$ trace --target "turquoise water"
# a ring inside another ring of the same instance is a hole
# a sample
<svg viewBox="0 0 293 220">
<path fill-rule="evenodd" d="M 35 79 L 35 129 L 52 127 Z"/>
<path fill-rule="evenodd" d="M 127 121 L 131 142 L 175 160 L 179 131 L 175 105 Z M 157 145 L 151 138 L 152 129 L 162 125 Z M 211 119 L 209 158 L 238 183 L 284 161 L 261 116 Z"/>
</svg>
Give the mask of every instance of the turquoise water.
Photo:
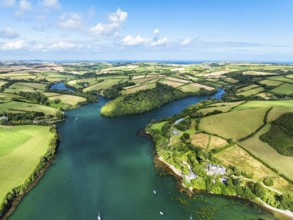
<svg viewBox="0 0 293 220">
<path fill-rule="evenodd" d="M 189 219 L 223 219 L 227 220 L 242 219 L 273 219 L 270 214 L 257 207 L 239 200 L 204 194 L 197 194 L 190 198 L 176 189 L 176 180 L 171 176 L 160 176 L 153 166 L 153 143 L 149 140 L 136 135 L 138 129 L 142 128 L 152 119 L 158 119 L 178 113 L 187 106 L 208 97 L 192 97 L 177 101 L 150 112 L 139 115 L 110 119 L 100 117 L 99 110 L 108 101 L 102 98 L 100 102 L 75 109 L 67 112 L 67 119 L 58 125 L 62 136 L 62 141 L 57 156 L 52 165 L 34 189 L 26 195 L 10 219 L 15 220 L 23 219 L 32 220 L 62 220 L 66 219 L 75 220 L 85 220 L 96 219 L 99 211 L 103 220 L 124 220 Z M 214 97 L 220 97 L 222 92 L 220 92 Z M 154 194 L 152 190 L 156 190 L 157 194 Z M 165 215 L 160 215 L 161 210 Z"/>
<path fill-rule="evenodd" d="M 50 90 L 63 90 L 71 92 L 74 92 L 74 90 L 67 87 L 66 86 L 64 83 L 65 82 L 56 82 L 58 83 L 54 83 L 50 88 Z"/>
</svg>

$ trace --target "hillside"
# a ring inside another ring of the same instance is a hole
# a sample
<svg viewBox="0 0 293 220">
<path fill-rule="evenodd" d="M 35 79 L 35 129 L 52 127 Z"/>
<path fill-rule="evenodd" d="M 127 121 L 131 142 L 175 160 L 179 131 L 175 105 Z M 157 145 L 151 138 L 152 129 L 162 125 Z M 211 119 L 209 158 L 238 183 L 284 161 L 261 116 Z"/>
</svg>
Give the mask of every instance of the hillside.
<svg viewBox="0 0 293 220">
<path fill-rule="evenodd" d="M 270 205 L 282 209 L 293 210 L 292 204 L 293 200 L 292 171 L 293 157 L 281 155 L 276 149 L 280 149 L 280 144 L 285 147 L 284 142 L 289 144 L 288 141 L 278 142 L 279 135 L 287 135 L 288 139 L 293 135 L 291 128 L 293 105 L 293 100 L 281 101 L 259 101 L 237 102 L 222 102 L 210 100 L 197 105 L 188 107 L 181 114 L 148 125 L 146 131 L 150 133 L 156 145 L 157 156 L 161 161 L 174 168 L 177 174 L 182 177 L 182 184 L 189 189 L 204 190 L 218 194 L 231 195 L 236 195 L 256 201 L 258 198 Z M 262 142 L 260 137 L 267 137 L 273 129 L 276 130 L 276 125 L 279 133 L 272 136 L 273 140 L 265 138 L 267 143 Z"/>
</svg>

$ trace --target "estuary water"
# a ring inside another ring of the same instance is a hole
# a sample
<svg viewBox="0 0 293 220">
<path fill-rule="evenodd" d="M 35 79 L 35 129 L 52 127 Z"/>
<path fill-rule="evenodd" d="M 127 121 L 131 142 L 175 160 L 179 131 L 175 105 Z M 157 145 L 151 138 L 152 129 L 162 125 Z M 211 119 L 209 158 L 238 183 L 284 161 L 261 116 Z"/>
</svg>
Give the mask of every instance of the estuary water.
<svg viewBox="0 0 293 220">
<path fill-rule="evenodd" d="M 71 92 L 74 92 L 74 90 L 70 88 L 66 87 L 67 86 L 63 83 L 65 82 L 56 82 L 58 83 L 54 83 L 50 88 L 50 90 L 63 90 Z"/>
<path fill-rule="evenodd" d="M 102 220 L 151 220 L 168 219 L 172 220 L 207 219 L 239 220 L 244 219 L 273 219 L 272 215 L 256 206 L 240 200 L 205 194 L 197 194 L 190 198 L 176 189 L 176 179 L 171 176 L 160 176 L 154 167 L 153 158 L 154 147 L 152 141 L 136 135 L 138 129 L 144 128 L 147 123 L 154 119 L 159 119 L 170 116 L 180 112 L 186 107 L 209 97 L 189 97 L 166 105 L 158 109 L 138 115 L 110 119 L 100 116 L 100 109 L 108 100 L 101 98 L 100 102 L 84 106 L 67 112 L 67 119 L 58 125 L 62 139 L 57 155 L 51 166 L 34 189 L 25 196 L 10 219 L 15 220 L 86 220 L 97 219 L 99 212 Z M 219 98 L 223 93 L 222 89 L 212 98 Z"/>
</svg>

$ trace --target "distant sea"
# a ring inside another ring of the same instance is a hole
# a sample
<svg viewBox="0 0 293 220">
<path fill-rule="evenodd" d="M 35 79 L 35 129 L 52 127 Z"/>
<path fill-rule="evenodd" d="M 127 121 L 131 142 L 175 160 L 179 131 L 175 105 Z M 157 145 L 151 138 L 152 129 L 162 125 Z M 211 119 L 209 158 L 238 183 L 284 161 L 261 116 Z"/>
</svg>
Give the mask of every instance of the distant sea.
<svg viewBox="0 0 293 220">
<path fill-rule="evenodd" d="M 177 64 L 197 64 L 209 62 L 210 63 L 216 63 L 221 62 L 234 63 L 232 62 L 239 63 L 253 63 L 274 64 L 293 64 L 293 61 L 260 61 L 230 60 L 181 60 L 8 60 L 11 61 L 29 62 L 32 63 L 50 62 L 61 63 L 66 63 L 87 62 L 94 62 L 119 63 L 140 63 L 145 62 L 149 63 L 153 62 L 156 63 Z"/>
</svg>

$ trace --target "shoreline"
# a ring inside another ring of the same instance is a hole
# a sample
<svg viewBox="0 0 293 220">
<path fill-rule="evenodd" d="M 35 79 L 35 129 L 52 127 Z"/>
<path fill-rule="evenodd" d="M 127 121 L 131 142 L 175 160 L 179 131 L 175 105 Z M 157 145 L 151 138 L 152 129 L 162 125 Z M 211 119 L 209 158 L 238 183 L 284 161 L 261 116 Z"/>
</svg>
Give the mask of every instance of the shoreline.
<svg viewBox="0 0 293 220">
<path fill-rule="evenodd" d="M 286 219 L 293 219 L 293 212 L 292 212 L 289 210 L 284 210 L 273 207 L 267 204 L 260 200 L 260 203 L 250 200 L 246 200 L 247 201 L 251 202 L 251 203 L 259 205 L 262 208 L 268 211 L 275 217 L 276 213 L 277 213 L 283 217 L 283 218 L 286 217 Z M 163 167 L 167 167 L 168 170 L 166 171 L 169 173 L 173 175 L 177 179 L 181 181 L 182 179 L 182 174 L 172 165 L 164 161 L 162 157 L 157 155 L 157 152 L 155 151 L 156 154 L 154 160 L 155 161 L 162 163 L 164 166 L 160 167 L 163 169 Z M 188 194 L 188 195 L 192 194 L 191 195 L 196 193 L 196 191 L 201 192 L 205 192 L 209 194 L 212 194 L 204 190 L 197 190 L 191 187 L 192 188 L 188 188 L 181 182 L 180 186 L 183 187 Z M 228 196 L 226 197 L 233 198 L 237 198 L 243 200 L 245 200 L 243 198 L 235 196 Z M 168 172 L 168 171 L 171 171 L 172 172 Z M 225 196 L 223 195 L 222 195 L 220 196 Z"/>
</svg>

